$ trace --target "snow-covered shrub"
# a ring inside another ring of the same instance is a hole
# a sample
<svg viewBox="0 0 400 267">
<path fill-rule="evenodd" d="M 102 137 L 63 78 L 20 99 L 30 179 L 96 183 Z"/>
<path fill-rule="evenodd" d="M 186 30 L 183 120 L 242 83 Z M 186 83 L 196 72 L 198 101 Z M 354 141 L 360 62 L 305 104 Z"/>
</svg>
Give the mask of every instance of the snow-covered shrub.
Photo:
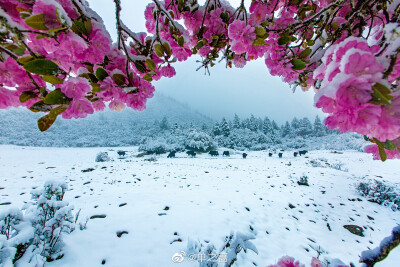
<svg viewBox="0 0 400 267">
<path fill-rule="evenodd" d="M 224 267 L 231 267 L 237 260 L 238 255 L 242 250 L 245 254 L 249 249 L 258 254 L 258 250 L 255 246 L 250 240 L 255 239 L 254 234 L 245 234 L 238 232 L 231 232 L 230 235 L 225 237 L 223 244 L 219 250 L 216 249 L 214 245 L 208 242 L 201 242 L 189 240 L 187 248 L 187 255 L 195 255 L 195 260 L 199 261 L 199 267 L 218 267 L 220 263 L 224 263 Z"/>
<path fill-rule="evenodd" d="M 357 191 L 364 197 L 368 198 L 368 201 L 374 202 L 382 205 L 391 207 L 392 210 L 400 210 L 400 191 L 395 185 L 382 182 L 382 181 L 375 180 L 371 181 L 364 182 L 359 183 L 356 187 Z"/>
<path fill-rule="evenodd" d="M 69 206 L 63 199 L 67 187 L 64 183 L 56 182 L 46 182 L 43 188 L 32 192 L 32 196 L 33 202 L 26 205 L 26 209 L 22 211 L 16 208 L 12 208 L 0 215 L 0 266 L 13 266 L 14 263 L 25 263 L 29 262 L 33 266 L 42 266 L 47 261 L 52 261 L 61 258 L 63 255 L 61 251 L 63 245 L 62 238 L 63 234 L 70 233 L 74 230 L 75 221 L 72 212 L 73 207 Z"/>
<path fill-rule="evenodd" d="M 99 152 L 96 157 L 95 162 L 107 162 L 111 160 L 107 152 Z"/>
<path fill-rule="evenodd" d="M 202 152 L 207 152 L 215 148 L 216 147 L 212 140 L 211 136 L 206 133 L 202 131 L 191 130 L 187 135 L 184 143 L 186 148 L 187 149 Z"/>
<path fill-rule="evenodd" d="M 36 200 L 36 209 L 32 210 L 31 216 L 34 216 L 32 222 L 36 232 L 35 234 L 34 243 L 41 252 L 41 256 L 45 257 L 49 262 L 63 256 L 61 250 L 63 245 L 62 240 L 62 234 L 65 233 L 70 234 L 74 229 L 74 218 L 72 215 L 73 206 L 69 206 L 69 203 L 63 200 L 64 195 L 67 188 L 66 184 L 64 183 L 53 181 L 47 181 L 42 189 L 32 191 L 32 197 L 35 202 Z"/>
<path fill-rule="evenodd" d="M 19 209 L 15 208 L 11 208 L 0 215 L 0 266 L 13 266 L 13 263 L 22 257 L 34 235 L 34 230 L 30 223 L 25 222 L 22 213 Z"/>
<path fill-rule="evenodd" d="M 140 145 L 138 150 L 147 152 L 147 154 L 162 154 L 167 152 L 168 150 L 168 145 L 165 141 L 165 140 L 160 138 L 160 139 L 145 138 L 143 141 L 144 142 Z"/>
<path fill-rule="evenodd" d="M 309 178 L 305 175 L 304 175 L 302 176 L 301 176 L 297 182 L 298 186 L 299 185 L 309 186 L 308 179 Z"/>
</svg>

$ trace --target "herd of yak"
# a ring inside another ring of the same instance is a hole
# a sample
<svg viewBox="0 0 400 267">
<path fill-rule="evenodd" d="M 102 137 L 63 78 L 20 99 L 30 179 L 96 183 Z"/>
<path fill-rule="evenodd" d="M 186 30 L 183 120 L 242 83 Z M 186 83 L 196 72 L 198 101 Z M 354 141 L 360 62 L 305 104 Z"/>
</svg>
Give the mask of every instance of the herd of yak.
<svg viewBox="0 0 400 267">
<path fill-rule="evenodd" d="M 295 157 L 305 155 L 309 152 L 306 150 L 300 150 L 302 151 L 294 152 L 293 155 Z M 211 150 L 208 154 L 209 154 L 214 157 L 215 157 L 219 156 L 219 152 L 215 150 Z M 192 150 L 190 150 L 186 152 L 187 155 L 192 157 L 196 157 L 196 152 Z M 176 156 L 176 152 L 174 151 L 170 151 L 167 157 L 170 158 L 175 158 Z M 126 155 L 126 151 L 117 151 L 117 152 L 120 157 L 124 157 Z M 228 151 L 223 151 L 223 154 L 221 155 L 229 157 L 230 156 L 230 152 Z M 281 158 L 283 157 L 283 150 L 280 151 L 282 152 L 278 152 L 278 157 Z M 245 160 L 248 155 L 247 153 L 246 153 L 242 153 L 242 156 Z M 275 154 L 273 152 L 269 152 L 269 157 L 271 157 Z"/>
</svg>

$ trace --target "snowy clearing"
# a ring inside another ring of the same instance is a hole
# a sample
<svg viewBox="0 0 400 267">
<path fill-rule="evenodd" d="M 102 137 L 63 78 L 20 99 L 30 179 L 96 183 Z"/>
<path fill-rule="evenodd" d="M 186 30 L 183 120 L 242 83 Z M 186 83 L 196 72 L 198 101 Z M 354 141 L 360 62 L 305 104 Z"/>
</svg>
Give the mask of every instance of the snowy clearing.
<svg viewBox="0 0 400 267">
<path fill-rule="evenodd" d="M 373 161 L 370 155 L 353 151 L 346 151 L 342 154 L 329 151 L 311 151 L 305 156 L 293 158 L 293 151 L 285 151 L 281 160 L 276 154 L 268 158 L 268 151 L 248 152 L 247 160 L 242 158 L 241 152 L 230 150 L 231 157 L 215 157 L 205 154 L 192 158 L 183 153 L 176 153 L 177 158 L 167 158 L 166 154 L 157 156 L 155 161 L 150 160 L 156 156 L 135 157 L 139 153 L 136 148 L 45 148 L 0 146 L 0 213 L 11 207 L 21 208 L 25 202 L 31 201 L 30 190 L 42 186 L 48 179 L 65 180 L 69 187 L 64 199 L 75 206 L 74 214 L 80 210 L 79 222 L 85 222 L 88 217 L 87 230 L 76 230 L 65 238 L 64 257 L 45 266 L 102 266 L 102 262 L 107 266 L 198 266 L 198 262 L 189 262 L 187 258 L 181 263 L 173 263 L 171 258 L 176 253 L 187 250 L 188 240 L 208 241 L 218 248 L 222 245 L 223 240 L 231 231 L 254 235 L 252 242 L 258 249 L 258 255 L 251 251 L 239 254 L 237 266 L 265 266 L 275 263 L 281 256 L 290 255 L 308 266 L 311 259 L 321 253 L 320 259 L 329 258 L 339 258 L 347 263 L 352 262 L 359 266 L 358 260 L 363 250 L 375 248 L 383 238 L 390 235 L 392 228 L 400 223 L 399 212 L 366 200 L 355 191 L 355 184 L 368 178 L 398 183 L 400 171 L 400 159 L 386 162 Z M 376 266 L 397 266 L 400 261 L 400 249 L 396 248 L 384 263 Z M 113 161 L 95 163 L 96 154 L 106 150 Z M 364 237 L 349 232 L 343 225 L 354 225 L 362 227 Z M 298 185 L 297 181 L 304 175 L 308 177 L 309 186 Z M 125 157 L 118 156 L 117 150 L 128 151 Z M 341 170 L 329 167 L 327 163 L 338 166 Z"/>
</svg>

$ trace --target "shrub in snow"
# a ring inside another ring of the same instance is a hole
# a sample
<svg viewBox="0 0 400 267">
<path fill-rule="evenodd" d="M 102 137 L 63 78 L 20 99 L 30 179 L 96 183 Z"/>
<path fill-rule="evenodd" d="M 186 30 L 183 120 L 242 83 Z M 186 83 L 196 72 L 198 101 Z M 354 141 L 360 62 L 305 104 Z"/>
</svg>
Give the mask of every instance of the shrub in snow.
<svg viewBox="0 0 400 267">
<path fill-rule="evenodd" d="M 308 179 L 308 177 L 304 175 L 302 176 L 301 176 L 297 182 L 298 186 L 299 185 L 309 186 Z"/>
<path fill-rule="evenodd" d="M 167 152 L 168 150 L 168 144 L 162 139 L 153 139 L 145 138 L 143 142 L 145 142 L 139 146 L 139 151 L 144 151 L 148 154 L 162 154 Z"/>
<path fill-rule="evenodd" d="M 357 191 L 364 197 L 368 198 L 368 201 L 374 202 L 382 205 L 391 207 L 392 210 L 400 210 L 400 192 L 394 185 L 386 184 L 384 182 L 376 180 L 364 182 L 359 183 L 356 187 Z"/>
<path fill-rule="evenodd" d="M 67 187 L 64 183 L 56 182 L 46 182 L 43 188 L 32 192 L 32 196 L 33 202 L 28 204 L 24 213 L 20 210 L 15 208 L 11 209 L 4 213 L 0 214 L 0 266 L 11 266 L 15 263 L 29 263 L 36 266 L 44 265 L 45 261 L 52 261 L 61 258 L 63 255 L 61 250 L 63 245 L 62 238 L 63 234 L 70 233 L 74 230 L 75 221 L 72 212 L 73 207 L 69 206 L 63 199 Z"/>
<path fill-rule="evenodd" d="M 107 162 L 111 160 L 107 152 L 99 152 L 96 157 L 95 162 Z"/>
<path fill-rule="evenodd" d="M 184 143 L 186 148 L 187 149 L 202 152 L 207 152 L 215 148 L 215 145 L 212 140 L 211 136 L 206 133 L 202 131 L 191 130 L 187 135 Z"/>
<path fill-rule="evenodd" d="M 190 240 L 189 239 L 188 245 L 187 254 L 195 255 L 195 260 L 199 261 L 199 267 L 219 267 L 218 263 L 224 263 L 224 267 L 230 267 L 237 261 L 237 257 L 240 252 L 248 253 L 247 252 L 249 249 L 258 254 L 258 250 L 255 246 L 250 240 L 255 239 L 254 235 L 250 234 L 236 233 L 231 232 L 230 235 L 225 237 L 224 242 L 221 248 L 218 251 L 213 244 L 207 242 L 207 244 Z"/>
</svg>

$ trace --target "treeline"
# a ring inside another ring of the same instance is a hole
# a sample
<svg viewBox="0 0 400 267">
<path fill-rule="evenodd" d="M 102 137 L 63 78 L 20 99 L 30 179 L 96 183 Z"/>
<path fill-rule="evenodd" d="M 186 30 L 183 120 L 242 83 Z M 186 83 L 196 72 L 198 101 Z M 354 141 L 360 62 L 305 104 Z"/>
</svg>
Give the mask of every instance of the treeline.
<svg viewBox="0 0 400 267">
<path fill-rule="evenodd" d="M 181 125 L 178 122 L 172 123 L 165 117 L 159 122 L 156 135 L 146 137 L 142 140 L 139 150 L 151 153 L 162 153 L 170 151 L 181 151 L 189 149 L 201 152 L 205 152 L 220 147 L 242 150 L 263 150 L 276 148 L 293 149 L 305 148 L 310 149 L 336 149 L 340 150 L 353 149 L 360 150 L 364 144 L 362 137 L 354 134 L 341 134 L 335 130 L 331 130 L 326 127 L 318 116 L 312 122 L 307 118 L 300 119 L 296 118 L 280 126 L 274 121 L 267 117 L 263 118 L 257 118 L 252 115 L 249 118 L 240 119 L 236 114 L 232 120 L 224 119 L 211 125 L 204 124 L 200 127 Z"/>
</svg>

